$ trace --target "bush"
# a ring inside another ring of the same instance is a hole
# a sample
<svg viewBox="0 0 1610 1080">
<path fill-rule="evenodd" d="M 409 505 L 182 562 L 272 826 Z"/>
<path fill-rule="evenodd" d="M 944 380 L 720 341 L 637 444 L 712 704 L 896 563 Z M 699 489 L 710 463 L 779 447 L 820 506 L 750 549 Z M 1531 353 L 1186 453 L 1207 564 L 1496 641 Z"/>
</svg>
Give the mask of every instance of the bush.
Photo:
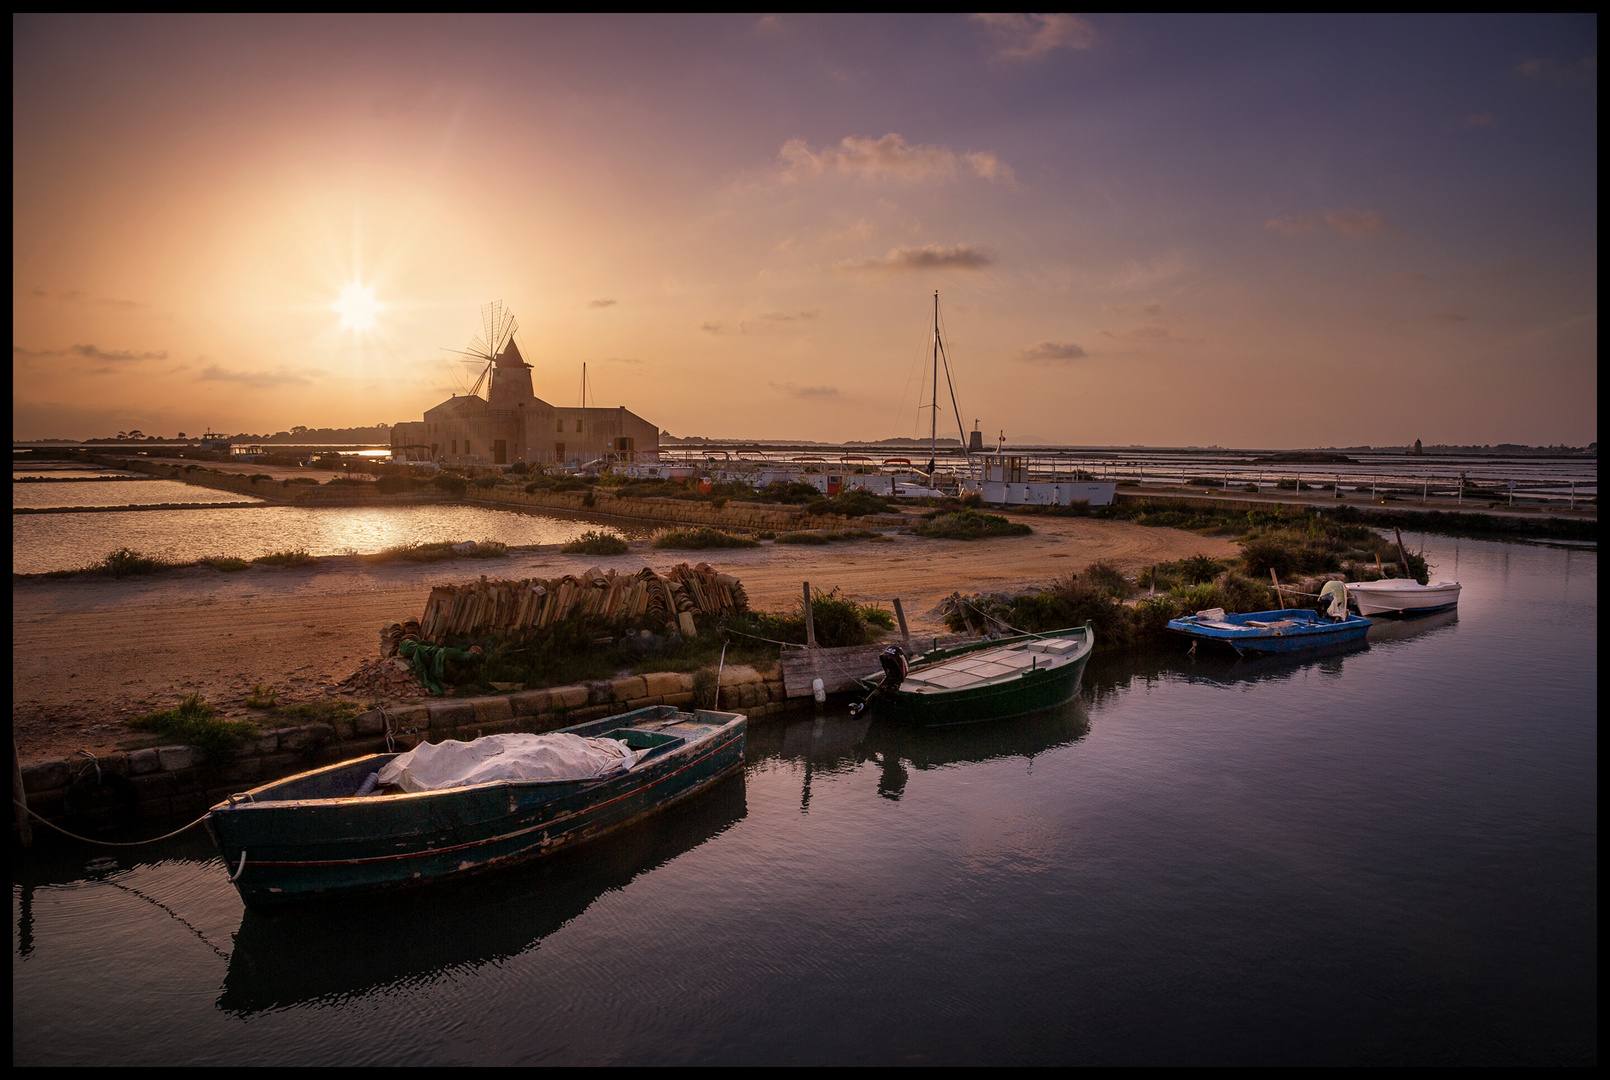
<svg viewBox="0 0 1610 1080">
<path fill-rule="evenodd" d="M 316 565 L 317 559 L 302 549 L 290 549 L 255 557 L 252 561 L 259 564 L 289 567 L 307 567 Z"/>
<path fill-rule="evenodd" d="M 1088 566 L 1080 576 L 1086 585 L 1100 593 L 1120 600 L 1128 597 L 1132 589 L 1131 583 L 1121 572 L 1107 563 L 1099 561 Z"/>
<path fill-rule="evenodd" d="M 759 546 L 758 541 L 733 535 L 707 526 L 692 529 L 664 531 L 655 536 L 651 545 L 657 549 L 698 550 L 717 548 L 738 548 Z"/>
<path fill-rule="evenodd" d="M 476 487 L 484 490 L 493 488 L 498 484 L 498 477 L 487 475 L 483 475 L 475 478 L 473 482 Z"/>
<path fill-rule="evenodd" d="M 971 540 L 994 537 L 1029 535 L 1033 530 L 1026 524 L 1012 522 L 1001 516 L 981 513 L 973 510 L 965 510 L 957 513 L 941 514 L 930 520 L 912 527 L 911 531 L 917 535 L 932 538 Z"/>
<path fill-rule="evenodd" d="M 175 709 L 138 716 L 128 721 L 128 726 L 136 730 L 149 732 L 168 742 L 195 747 L 214 763 L 228 762 L 237 754 L 243 741 L 257 733 L 257 726 L 247 721 L 227 721 L 218 718 L 214 707 L 202 700 L 199 694 L 191 694 L 181 699 Z"/>
<path fill-rule="evenodd" d="M 568 554 L 606 555 L 617 555 L 626 553 L 629 549 L 628 541 L 616 534 L 595 530 L 589 530 L 560 548 L 561 552 Z"/>
<path fill-rule="evenodd" d="M 821 491 L 809 483 L 797 482 L 773 481 L 757 494 L 766 501 L 785 504 L 807 504 L 823 498 Z"/>
<path fill-rule="evenodd" d="M 106 555 L 101 561 L 86 568 L 90 572 L 99 573 L 117 578 L 155 573 L 175 568 L 177 564 L 158 557 L 148 557 L 127 548 L 120 548 Z"/>
<path fill-rule="evenodd" d="M 831 498 L 824 498 L 819 496 L 811 501 L 806 508 L 807 513 L 818 515 L 834 514 L 849 518 L 890 512 L 888 500 L 860 489 L 855 489 Z"/>
<path fill-rule="evenodd" d="M 250 564 L 247 560 L 237 557 L 220 557 L 209 560 L 209 565 L 221 572 L 233 572 L 246 570 Z"/>
<path fill-rule="evenodd" d="M 254 709 L 266 709 L 273 708 L 277 703 L 277 689 L 270 687 L 265 687 L 260 683 L 254 683 L 251 693 L 243 702 L 246 707 Z"/>
<path fill-rule="evenodd" d="M 379 479 L 376 484 L 377 489 L 383 494 L 397 494 L 411 491 L 415 487 L 413 480 L 407 476 L 387 475 Z"/>
<path fill-rule="evenodd" d="M 464 495 L 467 489 L 467 483 L 463 477 L 448 473 L 439 473 L 430 481 L 434 487 L 446 494 L 456 497 L 460 497 Z"/>
</svg>

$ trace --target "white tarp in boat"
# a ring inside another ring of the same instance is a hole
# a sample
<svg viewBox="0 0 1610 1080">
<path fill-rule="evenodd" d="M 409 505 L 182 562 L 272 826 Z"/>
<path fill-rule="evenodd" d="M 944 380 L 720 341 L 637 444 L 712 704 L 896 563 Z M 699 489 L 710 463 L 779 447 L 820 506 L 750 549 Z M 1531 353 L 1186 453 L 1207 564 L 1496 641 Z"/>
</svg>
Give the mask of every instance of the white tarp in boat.
<svg viewBox="0 0 1610 1080">
<path fill-rule="evenodd" d="M 570 733 L 529 734 L 513 733 L 482 737 L 469 743 L 449 739 L 437 744 L 424 743 L 394 759 L 379 771 L 379 785 L 396 785 L 408 792 L 431 791 L 498 781 L 521 780 L 572 780 L 602 777 L 631 767 L 642 756 L 618 740 L 585 737 Z"/>
</svg>

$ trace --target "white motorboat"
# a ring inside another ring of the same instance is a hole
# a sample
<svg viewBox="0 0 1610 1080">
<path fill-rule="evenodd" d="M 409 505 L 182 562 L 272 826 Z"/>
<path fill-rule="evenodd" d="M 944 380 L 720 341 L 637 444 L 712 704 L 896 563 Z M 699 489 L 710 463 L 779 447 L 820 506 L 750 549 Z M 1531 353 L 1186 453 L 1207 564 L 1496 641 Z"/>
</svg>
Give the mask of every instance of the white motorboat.
<svg viewBox="0 0 1610 1080">
<path fill-rule="evenodd" d="M 1379 581 L 1347 583 L 1346 592 L 1363 616 L 1388 615 L 1416 615 L 1452 609 L 1457 606 L 1461 587 L 1459 583 L 1446 581 L 1423 585 L 1410 579 L 1388 579 Z"/>
</svg>

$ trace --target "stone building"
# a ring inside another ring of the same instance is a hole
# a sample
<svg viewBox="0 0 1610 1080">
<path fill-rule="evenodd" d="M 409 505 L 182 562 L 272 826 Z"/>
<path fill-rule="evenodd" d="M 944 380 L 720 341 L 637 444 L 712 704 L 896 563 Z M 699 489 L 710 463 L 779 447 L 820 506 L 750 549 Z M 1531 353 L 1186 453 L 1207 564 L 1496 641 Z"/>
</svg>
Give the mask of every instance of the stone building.
<svg viewBox="0 0 1610 1080">
<path fill-rule="evenodd" d="M 625 408 L 570 408 L 554 406 L 534 396 L 530 365 L 524 361 L 511 335 L 502 350 L 490 359 L 490 377 L 486 399 L 477 394 L 457 395 L 426 411 L 421 422 L 398 423 L 391 429 L 394 455 L 446 465 L 478 465 L 586 463 L 602 459 L 636 462 L 658 462 L 658 427 Z"/>
</svg>

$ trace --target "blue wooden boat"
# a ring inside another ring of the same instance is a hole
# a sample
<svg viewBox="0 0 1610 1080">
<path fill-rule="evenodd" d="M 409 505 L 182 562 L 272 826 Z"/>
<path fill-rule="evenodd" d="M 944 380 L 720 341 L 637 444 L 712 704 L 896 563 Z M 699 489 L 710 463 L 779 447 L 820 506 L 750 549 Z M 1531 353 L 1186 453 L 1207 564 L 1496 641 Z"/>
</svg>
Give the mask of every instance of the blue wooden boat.
<svg viewBox="0 0 1610 1080">
<path fill-rule="evenodd" d="M 1229 614 L 1216 610 L 1174 619 L 1167 624 L 1167 629 L 1196 640 L 1226 644 L 1242 655 L 1257 655 L 1294 653 L 1362 640 L 1372 624 L 1369 619 L 1351 615 L 1337 621 L 1306 609 L 1285 609 L 1241 614 Z"/>
<path fill-rule="evenodd" d="M 447 880 L 523 862 L 603 835 L 699 792 L 742 765 L 747 719 L 740 714 L 655 706 L 562 729 L 583 737 L 615 739 L 644 754 L 628 769 L 584 780 L 505 780 L 412 793 L 358 795 L 368 778 L 399 755 L 370 755 L 304 773 L 243 792 L 211 808 L 205 824 L 247 905 L 264 906 Z"/>
</svg>

